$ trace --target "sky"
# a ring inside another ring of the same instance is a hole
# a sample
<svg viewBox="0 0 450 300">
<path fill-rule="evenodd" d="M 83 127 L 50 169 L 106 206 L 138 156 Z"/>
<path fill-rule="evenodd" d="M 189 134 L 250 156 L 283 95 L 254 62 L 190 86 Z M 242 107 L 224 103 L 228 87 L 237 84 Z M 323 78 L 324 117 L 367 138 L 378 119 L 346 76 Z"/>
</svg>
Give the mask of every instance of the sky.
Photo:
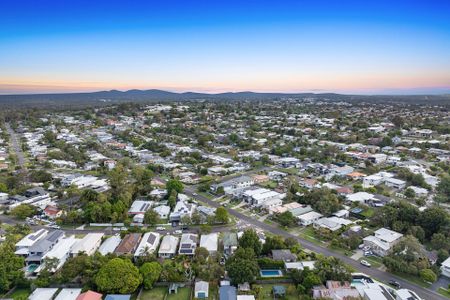
<svg viewBox="0 0 450 300">
<path fill-rule="evenodd" d="M 310 0 L 284 1 L 246 0 L 206 1 L 139 1 L 89 0 L 41 1 L 1 0 L 0 5 L 0 94 L 79 92 L 115 89 L 161 89 L 173 91 L 221 92 L 228 91 L 315 92 L 332 92 L 358 94 L 437 94 L 450 92 L 450 1 L 379 0 L 337 1 Z"/>
</svg>

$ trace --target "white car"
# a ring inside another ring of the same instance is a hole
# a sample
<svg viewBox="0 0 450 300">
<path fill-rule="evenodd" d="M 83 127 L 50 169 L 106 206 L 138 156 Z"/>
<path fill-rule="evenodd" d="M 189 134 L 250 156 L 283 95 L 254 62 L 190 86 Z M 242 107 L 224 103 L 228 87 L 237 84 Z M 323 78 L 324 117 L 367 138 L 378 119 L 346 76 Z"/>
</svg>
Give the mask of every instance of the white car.
<svg viewBox="0 0 450 300">
<path fill-rule="evenodd" d="M 371 264 L 365 260 L 361 260 L 360 263 L 365 266 L 367 267 L 371 267 Z"/>
<path fill-rule="evenodd" d="M 156 230 L 159 231 L 164 231 L 165 229 L 166 228 L 159 226 L 161 227 L 156 227 Z"/>
<path fill-rule="evenodd" d="M 182 234 L 182 230 L 176 230 L 175 229 L 174 234 Z"/>
</svg>

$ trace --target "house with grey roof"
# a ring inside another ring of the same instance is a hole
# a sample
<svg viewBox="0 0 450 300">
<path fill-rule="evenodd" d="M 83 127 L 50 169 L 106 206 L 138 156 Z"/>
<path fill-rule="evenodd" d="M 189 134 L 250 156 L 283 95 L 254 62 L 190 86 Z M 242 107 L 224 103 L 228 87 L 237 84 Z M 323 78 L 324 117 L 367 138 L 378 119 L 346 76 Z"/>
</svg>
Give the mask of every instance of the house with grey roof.
<svg viewBox="0 0 450 300">
<path fill-rule="evenodd" d="M 44 255 L 54 247 L 59 241 L 63 239 L 65 235 L 62 230 L 56 230 L 51 232 L 42 239 L 41 239 L 30 247 L 28 256 L 26 260 L 27 265 L 34 264 L 39 265 Z"/>
<path fill-rule="evenodd" d="M 198 239 L 198 234 L 186 233 L 181 236 L 179 251 L 179 254 L 184 255 L 194 255 L 197 247 Z"/>
</svg>

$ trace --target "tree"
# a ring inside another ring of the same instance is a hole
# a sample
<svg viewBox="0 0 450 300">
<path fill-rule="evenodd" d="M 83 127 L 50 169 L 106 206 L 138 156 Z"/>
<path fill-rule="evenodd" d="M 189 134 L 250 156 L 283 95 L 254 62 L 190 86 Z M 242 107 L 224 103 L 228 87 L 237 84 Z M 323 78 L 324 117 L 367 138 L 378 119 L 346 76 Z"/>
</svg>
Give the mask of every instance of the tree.
<svg viewBox="0 0 450 300">
<path fill-rule="evenodd" d="M 227 260 L 226 265 L 226 269 L 228 272 L 228 274 L 234 284 L 240 284 L 246 282 L 252 282 L 258 274 L 259 268 L 255 258 L 255 254 L 252 248 L 238 248 L 232 256 Z"/>
<path fill-rule="evenodd" d="M 338 198 L 336 194 L 332 193 L 329 189 L 325 188 L 320 189 L 313 189 L 312 191 L 306 192 L 304 196 L 303 195 L 303 200 L 306 204 L 310 204 L 314 209 L 321 213 L 325 215 L 329 215 L 335 212 L 340 209 L 340 203 Z"/>
<path fill-rule="evenodd" d="M 182 216 L 181 221 L 182 224 L 186 226 L 190 226 L 192 224 L 192 220 L 190 216 L 187 213 L 186 215 Z"/>
<path fill-rule="evenodd" d="M 177 201 L 177 192 L 175 190 L 171 190 L 173 191 L 169 194 L 168 203 L 168 205 L 171 209 L 172 211 L 175 206 Z"/>
<path fill-rule="evenodd" d="M 6 193 L 8 192 L 8 188 L 6 184 L 1 182 L 0 183 L 0 193 Z"/>
<path fill-rule="evenodd" d="M 6 241 L 0 245 L 0 291 L 2 294 L 10 290 L 11 287 L 17 283 L 24 280 L 24 275 L 22 270 L 24 265 L 24 258 L 19 256 L 15 255 L 15 246 L 13 242 Z"/>
<path fill-rule="evenodd" d="M 446 228 L 449 224 L 449 216 L 447 212 L 443 209 L 439 207 L 432 207 L 424 210 L 420 216 L 419 221 L 420 225 L 424 230 L 427 236 L 431 236 L 435 233 L 439 232 L 442 229 Z"/>
<path fill-rule="evenodd" d="M 52 174 L 49 173 L 44 170 L 33 170 L 35 171 L 31 172 L 30 177 L 33 182 L 49 182 L 53 180 Z"/>
<path fill-rule="evenodd" d="M 404 195 L 409 199 L 413 199 L 416 195 L 413 189 L 409 188 L 408 187 L 405 191 Z"/>
<path fill-rule="evenodd" d="M 313 273 L 309 273 L 304 279 L 302 285 L 306 290 L 310 290 L 313 287 L 317 285 L 320 285 L 322 282 L 321 278 L 317 275 Z"/>
<path fill-rule="evenodd" d="M 266 241 L 264 244 L 262 248 L 262 253 L 267 255 L 268 254 L 273 250 L 281 249 L 285 249 L 286 247 L 286 245 L 282 237 L 280 236 L 268 236 L 266 237 Z"/>
<path fill-rule="evenodd" d="M 446 175 L 442 177 L 439 183 L 436 188 L 437 193 L 437 197 L 435 198 L 438 198 L 439 202 L 448 203 L 450 203 L 450 175 Z"/>
<path fill-rule="evenodd" d="M 10 213 L 15 217 L 19 219 L 26 219 L 27 217 L 31 217 L 36 214 L 36 209 L 34 206 L 27 204 L 21 204 L 12 209 Z"/>
<path fill-rule="evenodd" d="M 142 282 L 142 276 L 139 272 L 138 268 L 133 265 L 128 259 L 114 258 L 108 262 L 108 263 L 101 267 L 98 273 L 95 278 L 95 282 L 99 290 L 100 291 L 112 294 L 116 293 L 123 294 L 129 294 L 134 292 Z"/>
<path fill-rule="evenodd" d="M 139 270 L 143 278 L 143 283 L 144 289 L 150 289 L 152 288 L 154 283 L 158 280 L 161 274 L 163 268 L 162 267 L 158 262 L 147 262 L 142 265 Z"/>
<path fill-rule="evenodd" d="M 217 223 L 226 224 L 229 222 L 229 218 L 228 211 L 223 207 L 219 207 L 216 209 L 215 216 L 215 220 Z"/>
<path fill-rule="evenodd" d="M 287 211 L 276 215 L 275 217 L 278 223 L 283 226 L 290 227 L 296 224 L 296 219 L 290 211 Z"/>
<path fill-rule="evenodd" d="M 219 195 L 223 195 L 225 193 L 224 188 L 223 186 L 219 186 L 216 190 L 216 194 Z"/>
<path fill-rule="evenodd" d="M 430 269 L 424 269 L 420 271 L 420 276 L 424 281 L 433 283 L 434 282 L 437 280 L 437 275 Z"/>
<path fill-rule="evenodd" d="M 433 248 L 437 250 L 442 249 L 450 249 L 450 238 L 441 233 L 435 233 L 431 238 L 431 244 Z"/>
<path fill-rule="evenodd" d="M 328 257 L 320 257 L 315 264 L 316 273 L 321 279 L 324 282 L 328 280 L 347 281 L 351 281 L 351 269 L 339 259 L 332 256 Z"/>
<path fill-rule="evenodd" d="M 246 229 L 243 234 L 239 240 L 239 246 L 243 248 L 251 248 L 256 255 L 260 254 L 262 249 L 262 245 L 256 232 L 252 229 Z"/>
<path fill-rule="evenodd" d="M 403 118 L 398 115 L 397 115 L 393 117 L 392 122 L 397 128 L 399 128 L 403 127 L 404 123 L 404 122 Z"/>
<path fill-rule="evenodd" d="M 177 193 L 182 193 L 184 188 L 183 184 L 181 181 L 174 179 L 170 179 L 166 184 L 167 193 L 170 195 L 174 189 Z"/>
<path fill-rule="evenodd" d="M 144 223 L 149 225 L 153 226 L 159 223 L 160 222 L 160 218 L 158 213 L 153 209 L 150 209 L 146 211 L 144 215 Z"/>
</svg>

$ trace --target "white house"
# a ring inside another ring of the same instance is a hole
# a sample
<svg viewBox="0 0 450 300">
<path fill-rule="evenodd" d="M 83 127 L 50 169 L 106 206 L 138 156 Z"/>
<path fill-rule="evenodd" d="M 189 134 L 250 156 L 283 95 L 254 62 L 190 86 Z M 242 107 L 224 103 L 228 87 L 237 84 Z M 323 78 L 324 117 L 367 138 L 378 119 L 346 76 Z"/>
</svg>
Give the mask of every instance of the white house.
<svg viewBox="0 0 450 300">
<path fill-rule="evenodd" d="M 63 288 L 58 294 L 55 300 L 76 300 L 79 294 L 81 294 L 82 289 L 80 288 Z"/>
<path fill-rule="evenodd" d="M 350 194 L 346 196 L 346 200 L 352 202 L 354 202 L 365 203 L 374 198 L 374 195 L 366 192 L 359 192 L 351 194 Z"/>
<path fill-rule="evenodd" d="M 253 189 L 247 190 L 243 193 L 243 197 L 246 202 L 257 207 L 263 206 L 268 209 L 272 207 L 282 206 L 282 199 L 284 199 L 286 195 L 264 188 Z"/>
<path fill-rule="evenodd" d="M 385 185 L 392 188 L 399 190 L 401 190 L 406 186 L 406 182 L 404 180 L 393 178 L 389 178 L 385 179 Z"/>
<path fill-rule="evenodd" d="M 129 210 L 128 209 L 128 214 L 132 215 L 143 214 L 153 206 L 154 202 L 152 201 L 147 201 L 135 200 L 132 204 Z"/>
<path fill-rule="evenodd" d="M 158 256 L 164 258 L 170 258 L 176 255 L 179 238 L 171 235 L 167 235 L 165 236 L 164 236 L 160 245 L 158 253 Z"/>
<path fill-rule="evenodd" d="M 104 233 L 89 233 L 80 240 L 74 245 L 72 249 L 71 254 L 72 257 L 76 256 L 82 252 L 89 256 L 94 254 L 101 244 Z"/>
<path fill-rule="evenodd" d="M 144 256 L 148 254 L 153 253 L 156 251 L 160 241 L 160 234 L 155 232 L 148 232 L 143 235 L 143 236 L 138 247 L 135 252 L 134 256 L 136 257 L 140 256 Z"/>
<path fill-rule="evenodd" d="M 402 234 L 385 228 L 381 228 L 374 232 L 374 236 L 368 236 L 363 239 L 364 246 L 369 246 L 370 248 L 376 255 L 383 256 L 387 255 L 388 253 L 395 244 L 398 243 L 403 236 Z"/>
<path fill-rule="evenodd" d="M 301 224 L 299 225 L 307 226 L 312 224 L 323 216 L 323 215 L 317 212 L 313 211 L 297 216 L 298 222 Z"/>
<path fill-rule="evenodd" d="M 170 211 L 170 207 L 166 205 L 161 205 L 154 208 L 154 211 L 157 212 L 161 220 L 162 219 L 167 219 L 169 217 Z"/>
<path fill-rule="evenodd" d="M 201 235 L 200 242 L 200 247 L 206 248 L 207 249 L 209 253 L 213 255 L 217 253 L 218 245 L 218 233 L 210 233 L 212 234 L 207 234 Z"/>
<path fill-rule="evenodd" d="M 29 248 L 35 244 L 37 242 L 42 239 L 48 234 L 48 230 L 44 229 L 41 229 L 37 231 L 29 234 L 16 243 L 15 255 L 20 255 L 27 256 L 29 252 Z"/>
<path fill-rule="evenodd" d="M 120 243 L 121 241 L 120 235 L 117 234 L 105 240 L 100 246 L 98 250 L 100 254 L 105 255 L 110 254 L 108 253 L 113 253 L 114 251 Z"/>
<path fill-rule="evenodd" d="M 441 268 L 441 273 L 442 275 L 447 277 L 450 278 L 450 257 L 448 258 L 443 262 L 442 261 Z"/>
<path fill-rule="evenodd" d="M 57 262 L 56 266 L 49 271 L 54 272 L 61 268 L 69 257 L 70 256 L 70 252 L 73 246 L 77 243 L 78 239 L 75 238 L 75 236 L 71 236 L 62 239 L 49 251 L 42 257 L 40 266 L 34 272 L 38 273 L 45 267 L 45 263 L 46 259 L 55 259 Z"/>
<path fill-rule="evenodd" d="M 58 288 L 36 288 L 33 292 L 29 297 L 28 299 L 31 300 L 51 300 L 58 290 Z"/>
</svg>

